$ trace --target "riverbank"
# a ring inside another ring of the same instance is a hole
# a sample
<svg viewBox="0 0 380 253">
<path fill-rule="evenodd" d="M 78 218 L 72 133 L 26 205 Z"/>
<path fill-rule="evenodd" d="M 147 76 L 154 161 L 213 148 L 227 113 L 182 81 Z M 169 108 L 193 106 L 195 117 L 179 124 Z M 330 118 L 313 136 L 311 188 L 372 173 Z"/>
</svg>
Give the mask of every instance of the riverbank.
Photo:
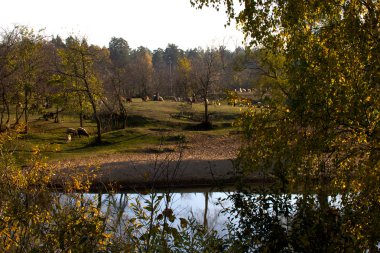
<svg viewBox="0 0 380 253">
<path fill-rule="evenodd" d="M 107 155 L 89 157 L 85 159 L 77 159 L 61 161 L 55 165 L 57 171 L 55 180 L 55 184 L 62 182 L 71 174 L 85 171 L 92 175 L 91 180 L 93 190 L 108 188 L 115 188 L 122 191 L 151 189 L 172 188 L 209 187 L 222 187 L 233 184 L 236 180 L 238 176 L 235 170 L 234 161 L 236 158 L 241 144 L 240 137 L 236 135 L 220 136 L 201 135 L 197 135 L 187 136 L 186 142 L 176 145 L 171 145 L 153 146 L 147 149 L 143 152 Z M 248 182 L 262 182 L 263 180 L 259 174 L 253 174 L 244 178 Z"/>
</svg>

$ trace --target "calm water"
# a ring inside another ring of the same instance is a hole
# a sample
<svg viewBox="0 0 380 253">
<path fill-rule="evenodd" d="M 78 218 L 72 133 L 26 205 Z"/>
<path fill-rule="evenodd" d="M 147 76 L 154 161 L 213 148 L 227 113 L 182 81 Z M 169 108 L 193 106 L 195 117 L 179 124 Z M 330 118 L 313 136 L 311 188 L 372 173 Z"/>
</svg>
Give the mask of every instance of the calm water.
<svg viewBox="0 0 380 253">
<path fill-rule="evenodd" d="M 184 219 L 194 218 L 200 224 L 204 225 L 207 223 L 208 228 L 218 231 L 219 234 L 224 234 L 225 225 L 227 221 L 226 215 L 220 212 L 225 208 L 230 207 L 232 203 L 226 199 L 229 193 L 223 192 L 188 192 L 184 193 L 172 193 L 168 194 L 164 193 L 147 194 L 133 193 L 125 193 L 105 194 L 93 193 L 66 195 L 61 195 L 60 200 L 62 204 L 73 204 L 79 199 L 83 199 L 90 202 L 95 205 L 105 214 L 109 217 L 112 223 L 112 219 L 116 219 L 121 218 L 120 221 L 126 221 L 137 216 L 134 207 L 140 202 L 140 209 L 147 207 L 152 200 L 157 200 L 160 196 L 162 198 L 156 208 L 157 210 L 156 216 L 167 208 L 171 208 L 177 219 L 172 225 L 175 226 L 179 225 L 179 218 L 186 218 Z M 146 211 L 147 215 L 150 212 Z"/>
<path fill-rule="evenodd" d="M 100 207 L 103 213 L 108 213 L 112 216 L 116 216 L 122 212 L 124 220 L 134 217 L 133 207 L 137 202 L 141 203 L 141 207 L 147 206 L 152 200 L 162 196 L 163 198 L 158 206 L 158 212 L 162 212 L 166 208 L 172 209 L 177 218 L 186 218 L 193 217 L 201 224 L 205 224 L 206 221 L 208 227 L 222 233 L 227 221 L 226 214 L 222 213 L 223 209 L 233 206 L 231 200 L 227 199 L 229 192 L 186 192 L 184 193 L 171 193 L 167 195 L 163 193 L 147 194 L 129 193 L 103 194 L 85 194 L 84 197 L 97 203 Z M 340 198 L 333 199 L 329 198 L 330 205 L 340 206 Z M 292 194 L 290 201 L 293 206 L 300 196 L 302 195 Z M 165 196 L 170 196 L 169 201 Z"/>
<path fill-rule="evenodd" d="M 179 218 L 185 218 L 194 217 L 200 224 L 204 224 L 205 212 L 208 227 L 216 230 L 222 232 L 225 223 L 227 219 L 221 212 L 224 207 L 231 206 L 231 202 L 227 200 L 221 200 L 227 198 L 227 193 L 221 192 L 211 192 L 205 193 L 195 192 L 193 193 L 173 193 L 169 194 L 170 200 L 168 201 L 164 193 L 157 193 L 156 198 L 159 196 L 163 196 L 158 209 L 161 211 L 168 207 L 173 210 L 176 217 Z M 152 199 L 152 194 L 121 193 L 111 195 L 109 194 L 86 194 L 85 197 L 98 202 L 101 195 L 101 209 L 104 213 L 108 211 L 112 214 L 115 214 L 122 211 L 125 219 L 135 216 L 131 206 L 138 201 L 145 207 Z"/>
</svg>

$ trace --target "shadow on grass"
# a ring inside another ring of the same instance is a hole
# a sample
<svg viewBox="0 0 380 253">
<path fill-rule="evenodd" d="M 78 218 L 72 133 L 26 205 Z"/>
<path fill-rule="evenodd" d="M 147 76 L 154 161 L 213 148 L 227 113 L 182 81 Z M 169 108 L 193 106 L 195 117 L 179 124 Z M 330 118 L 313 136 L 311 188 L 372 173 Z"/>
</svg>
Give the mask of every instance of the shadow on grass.
<svg viewBox="0 0 380 253">
<path fill-rule="evenodd" d="M 149 128 L 150 131 L 158 132 L 162 133 L 167 132 L 171 132 L 172 130 L 171 129 L 163 128 Z"/>
<path fill-rule="evenodd" d="M 141 127 L 154 123 L 156 123 L 156 121 L 139 115 L 131 115 L 127 117 L 127 127 Z"/>
<path fill-rule="evenodd" d="M 74 152 L 80 150 L 84 150 L 90 148 L 105 147 L 115 145 L 119 143 L 125 142 L 133 140 L 142 138 L 148 135 L 149 134 L 142 134 L 131 137 L 122 139 L 117 141 L 103 140 L 99 143 L 100 142 L 96 142 L 96 137 L 90 137 L 90 139 L 88 143 L 83 146 L 65 150 L 61 152 Z"/>
<path fill-rule="evenodd" d="M 197 131 L 204 131 L 215 130 L 216 128 L 217 127 L 210 122 L 203 122 L 195 125 L 189 125 L 184 127 L 184 130 Z"/>
<path fill-rule="evenodd" d="M 162 148 L 164 149 L 156 148 L 146 148 L 148 149 L 143 149 L 142 152 L 144 153 L 151 154 L 155 154 L 170 153 L 175 152 L 175 149 L 171 148 Z"/>
<path fill-rule="evenodd" d="M 236 114 L 220 113 L 218 113 L 220 114 L 210 115 L 214 117 L 214 120 L 223 121 L 234 121 L 238 118 Z"/>
<path fill-rule="evenodd" d="M 185 140 L 185 136 L 183 135 L 176 135 L 174 136 L 168 136 L 164 138 L 165 141 L 170 142 L 184 142 Z"/>
</svg>

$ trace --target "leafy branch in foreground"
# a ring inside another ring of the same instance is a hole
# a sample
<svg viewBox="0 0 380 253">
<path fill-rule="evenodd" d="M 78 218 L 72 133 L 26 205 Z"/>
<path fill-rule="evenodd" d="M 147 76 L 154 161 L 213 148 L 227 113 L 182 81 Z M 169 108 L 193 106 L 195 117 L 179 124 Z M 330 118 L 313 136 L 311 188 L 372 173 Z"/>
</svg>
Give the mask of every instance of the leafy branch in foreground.
<svg viewBox="0 0 380 253">
<path fill-rule="evenodd" d="M 380 129 L 380 77 L 379 73 L 380 59 L 380 8 L 379 1 L 298 1 L 294 0 L 278 1 L 238 1 L 242 6 L 236 7 L 233 0 L 196 0 L 191 3 L 200 8 L 211 5 L 218 8 L 222 5 L 226 5 L 228 20 L 235 19 L 249 41 L 263 52 L 261 66 L 265 73 L 280 73 L 275 76 L 267 75 L 274 83 L 281 79 L 281 83 L 272 86 L 267 107 L 249 110 L 243 114 L 240 122 L 246 135 L 247 142 L 239 157 L 241 167 L 246 171 L 258 170 L 277 177 L 281 183 L 280 187 L 286 191 L 296 191 L 306 195 L 316 194 L 321 214 L 325 214 L 333 210 L 328 200 L 332 196 L 337 196 L 341 199 L 343 216 L 342 227 L 355 241 L 355 247 L 372 252 L 376 252 L 376 246 L 380 240 L 380 201 L 379 197 L 380 167 L 379 137 Z M 320 218 L 330 222 L 326 216 Z M 283 60 L 275 61 L 276 57 Z"/>
<path fill-rule="evenodd" d="M 58 175 L 53 174 L 61 172 L 52 169 L 44 162 L 39 148 L 35 147 L 28 166 L 19 168 L 14 161 L 13 152 L 18 132 L 0 133 L 0 192 L 2 197 L 0 201 L 0 251 L 13 252 L 49 252 L 53 249 L 59 252 L 194 252 L 202 251 L 218 252 L 223 242 L 214 231 L 210 231 L 202 226 L 193 218 L 178 218 L 171 207 L 172 203 L 171 194 L 167 193 L 152 193 L 130 197 L 125 194 L 114 194 L 110 192 L 97 198 L 95 194 L 89 194 L 91 183 L 91 175 L 86 171 L 78 173 L 72 172 L 65 177 L 60 190 L 52 188 L 52 182 L 58 180 Z M 20 125 L 20 132 L 25 129 Z"/>
</svg>

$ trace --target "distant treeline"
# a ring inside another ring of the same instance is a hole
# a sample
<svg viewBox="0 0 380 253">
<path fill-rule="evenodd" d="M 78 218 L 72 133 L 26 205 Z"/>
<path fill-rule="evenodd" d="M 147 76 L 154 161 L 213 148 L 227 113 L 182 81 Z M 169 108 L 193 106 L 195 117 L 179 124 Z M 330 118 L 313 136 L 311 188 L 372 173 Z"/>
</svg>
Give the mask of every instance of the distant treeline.
<svg viewBox="0 0 380 253">
<path fill-rule="evenodd" d="M 113 37 L 109 43 L 109 48 L 88 44 L 87 39 L 71 36 L 63 40 L 60 36 L 47 37 L 27 27 L 17 26 L 12 29 L 4 29 L 0 36 L 0 126 L 2 130 L 12 124 L 17 124 L 22 120 L 26 125 L 27 130 L 29 112 L 34 110 L 42 113 L 53 106 L 57 113 L 63 110 L 80 115 L 80 121 L 86 113 L 91 113 L 96 121 L 100 112 L 105 111 L 122 115 L 126 114 L 124 102 L 130 98 L 135 97 L 147 98 L 158 94 L 164 98 L 172 99 L 179 98 L 185 99 L 196 96 L 205 101 L 211 94 L 221 94 L 225 89 L 232 90 L 242 87 L 246 88 L 251 87 L 257 83 L 258 69 L 254 51 L 241 48 L 230 51 L 224 46 L 183 50 L 174 44 L 170 44 L 164 49 L 159 48 L 152 51 L 142 46 L 135 49 L 130 48 L 126 39 Z M 11 115 L 16 114 L 15 121 L 11 122 Z"/>
</svg>

